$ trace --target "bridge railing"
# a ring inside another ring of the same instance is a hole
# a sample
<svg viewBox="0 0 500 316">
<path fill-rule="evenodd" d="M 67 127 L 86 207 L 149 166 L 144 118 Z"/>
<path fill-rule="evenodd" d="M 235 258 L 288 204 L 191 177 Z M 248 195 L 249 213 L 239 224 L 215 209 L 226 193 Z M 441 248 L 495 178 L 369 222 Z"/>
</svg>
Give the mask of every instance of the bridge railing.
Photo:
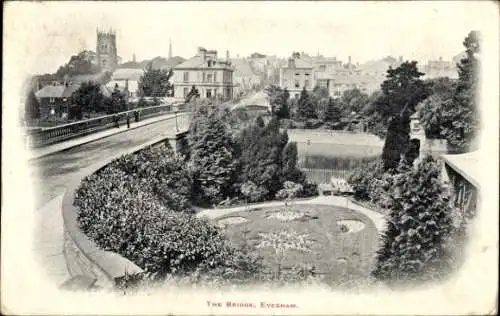
<svg viewBox="0 0 500 316">
<path fill-rule="evenodd" d="M 128 113 L 131 122 L 136 122 L 145 118 L 152 117 L 163 114 L 172 113 L 175 109 L 179 112 L 185 112 L 186 108 L 185 104 L 173 105 L 163 105 L 140 108 L 103 116 L 73 123 L 66 124 L 50 128 L 35 130 L 26 133 L 26 137 L 27 147 L 32 148 L 41 147 L 94 133 L 115 127 L 117 123 L 121 125 L 126 123 Z"/>
</svg>

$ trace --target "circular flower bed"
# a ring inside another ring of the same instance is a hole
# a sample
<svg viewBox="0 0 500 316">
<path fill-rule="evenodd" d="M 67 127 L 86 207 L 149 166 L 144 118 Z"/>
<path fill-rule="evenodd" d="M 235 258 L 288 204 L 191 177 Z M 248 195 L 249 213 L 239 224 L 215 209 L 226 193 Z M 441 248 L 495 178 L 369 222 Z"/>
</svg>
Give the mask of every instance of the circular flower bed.
<svg viewBox="0 0 500 316">
<path fill-rule="evenodd" d="M 342 233 L 354 233 L 362 231 L 365 227 L 365 225 L 362 221 L 356 220 L 343 220 L 339 221 L 336 222 L 339 226 Z"/>
</svg>

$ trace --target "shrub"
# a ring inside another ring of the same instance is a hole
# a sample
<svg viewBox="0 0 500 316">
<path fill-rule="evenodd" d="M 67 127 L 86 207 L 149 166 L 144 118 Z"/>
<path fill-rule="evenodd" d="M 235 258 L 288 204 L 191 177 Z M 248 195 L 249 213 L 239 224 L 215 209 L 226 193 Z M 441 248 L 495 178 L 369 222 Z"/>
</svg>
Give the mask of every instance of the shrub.
<svg viewBox="0 0 500 316">
<path fill-rule="evenodd" d="M 348 176 L 347 181 L 352 188 L 354 192 L 354 198 L 360 200 L 365 201 L 369 201 L 372 194 L 372 190 L 376 187 L 376 183 L 372 183 L 374 179 L 380 179 L 383 173 L 380 159 L 378 159 L 373 162 L 365 164 L 365 165 L 357 168 Z"/>
<path fill-rule="evenodd" d="M 190 211 L 191 181 L 182 157 L 176 156 L 169 145 L 152 147 L 151 146 L 131 155 L 125 155 L 111 163 L 109 167 L 114 167 L 124 172 L 134 178 L 144 183 L 143 191 L 152 192 L 165 206 L 174 211 Z"/>
<path fill-rule="evenodd" d="M 241 186 L 240 190 L 242 195 L 250 202 L 258 202 L 263 200 L 268 193 L 267 189 L 261 186 L 259 186 L 255 185 L 252 181 L 248 181 L 244 183 Z"/>
<path fill-rule="evenodd" d="M 297 197 L 301 194 L 303 190 L 303 186 L 299 184 L 290 181 L 286 181 L 283 186 L 283 188 L 276 193 L 276 198 L 282 200 L 288 200 L 293 199 Z"/>
<path fill-rule="evenodd" d="M 148 179 L 132 176 L 114 165 L 106 168 L 84 179 L 75 196 L 75 204 L 79 209 L 78 222 L 83 232 L 95 241 L 100 248 L 118 253 L 132 261 L 145 270 L 152 279 L 161 279 L 169 275 L 181 275 L 193 273 L 215 275 L 223 277 L 235 276 L 241 278 L 250 276 L 258 267 L 258 259 L 231 247 L 224 237 L 215 226 L 190 214 L 174 212 L 161 203 L 147 187 Z"/>
<path fill-rule="evenodd" d="M 378 279 L 394 282 L 415 280 L 422 281 L 442 277 L 452 262 L 447 243 L 449 237 L 453 230 L 451 216 L 452 209 L 449 200 L 448 192 L 441 183 L 439 165 L 431 156 L 427 156 L 419 164 L 417 168 L 396 176 L 394 180 L 394 188 L 391 193 L 392 203 L 387 228 L 382 236 L 383 246 L 378 250 L 376 265 L 372 273 Z"/>
</svg>

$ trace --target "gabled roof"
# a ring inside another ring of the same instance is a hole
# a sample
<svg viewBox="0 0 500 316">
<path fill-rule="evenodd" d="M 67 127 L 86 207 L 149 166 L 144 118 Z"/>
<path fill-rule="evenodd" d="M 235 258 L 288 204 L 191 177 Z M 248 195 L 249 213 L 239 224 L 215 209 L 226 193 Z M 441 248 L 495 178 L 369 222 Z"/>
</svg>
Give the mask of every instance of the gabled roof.
<svg viewBox="0 0 500 316">
<path fill-rule="evenodd" d="M 66 88 L 64 85 L 47 85 L 35 93 L 36 97 L 39 98 L 62 98 L 64 92 Z"/>
<path fill-rule="evenodd" d="M 299 58 L 295 59 L 294 60 L 295 64 L 295 68 L 313 68 L 312 61 L 308 60 L 303 60 Z M 288 68 L 288 60 L 287 60 L 280 62 L 280 68 Z"/>
<path fill-rule="evenodd" d="M 246 77 L 248 77 L 257 76 L 253 69 L 252 68 L 249 62 L 243 59 L 231 59 L 231 62 L 234 69 L 235 76 Z"/>
<path fill-rule="evenodd" d="M 226 60 L 220 60 L 222 59 L 216 60 L 216 61 L 214 65 L 210 67 L 208 67 L 207 63 L 208 59 L 203 59 L 202 56 L 197 55 L 192 57 L 180 64 L 179 64 L 173 68 L 176 69 L 188 69 L 197 68 L 218 69 L 234 69 L 229 65 L 228 65 Z"/>
</svg>

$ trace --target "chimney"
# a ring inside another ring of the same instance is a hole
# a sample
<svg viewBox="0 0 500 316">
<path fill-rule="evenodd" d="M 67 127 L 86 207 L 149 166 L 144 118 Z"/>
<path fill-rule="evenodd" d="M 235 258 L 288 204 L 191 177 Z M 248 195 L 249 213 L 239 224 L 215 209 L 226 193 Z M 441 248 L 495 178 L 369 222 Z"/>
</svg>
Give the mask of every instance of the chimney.
<svg viewBox="0 0 500 316">
<path fill-rule="evenodd" d="M 348 64 L 351 65 L 351 60 L 352 62 L 351 56 L 348 56 Z"/>
<path fill-rule="evenodd" d="M 202 47 L 199 47 L 198 50 L 198 54 L 202 59 L 203 60 L 207 59 L 206 58 L 206 49 Z"/>
<path fill-rule="evenodd" d="M 403 61 L 403 56 L 400 56 L 399 58 L 399 62 L 402 63 Z"/>
<path fill-rule="evenodd" d="M 293 58 L 289 58 L 288 61 L 288 68 L 295 68 L 295 59 Z"/>
<path fill-rule="evenodd" d="M 230 58 L 229 50 L 226 50 L 226 59 L 229 60 Z"/>
<path fill-rule="evenodd" d="M 125 81 L 125 89 L 128 90 L 128 85 L 129 81 L 127 78 Z"/>
</svg>

